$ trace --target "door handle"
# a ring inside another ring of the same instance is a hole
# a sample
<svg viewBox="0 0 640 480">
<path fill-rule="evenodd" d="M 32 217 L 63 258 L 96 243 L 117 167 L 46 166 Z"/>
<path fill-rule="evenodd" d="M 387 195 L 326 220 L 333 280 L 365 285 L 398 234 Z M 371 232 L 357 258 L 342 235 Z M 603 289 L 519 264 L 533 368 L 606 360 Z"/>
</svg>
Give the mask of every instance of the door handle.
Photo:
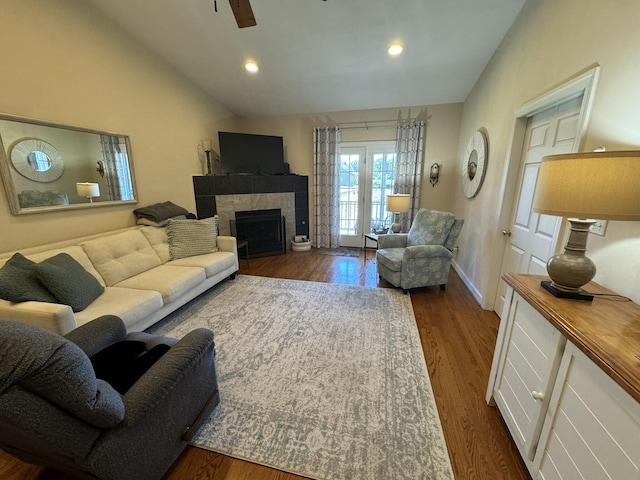
<svg viewBox="0 0 640 480">
<path fill-rule="evenodd" d="M 505 237 L 506 236 L 510 237 L 512 235 L 512 231 L 510 229 L 506 229 L 502 231 L 502 233 Z"/>
<path fill-rule="evenodd" d="M 534 399 L 539 401 L 544 400 L 544 393 L 535 391 L 534 391 L 532 393 L 533 400 Z"/>
</svg>

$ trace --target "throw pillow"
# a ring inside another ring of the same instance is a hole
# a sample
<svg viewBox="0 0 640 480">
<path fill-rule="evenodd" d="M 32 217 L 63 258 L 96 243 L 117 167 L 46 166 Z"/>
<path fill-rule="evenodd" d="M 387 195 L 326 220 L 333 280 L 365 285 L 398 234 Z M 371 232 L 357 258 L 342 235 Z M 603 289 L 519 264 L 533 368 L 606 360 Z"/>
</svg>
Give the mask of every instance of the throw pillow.
<svg viewBox="0 0 640 480">
<path fill-rule="evenodd" d="M 104 292 L 104 288 L 95 277 L 85 270 L 82 265 L 66 253 L 60 253 L 41 262 L 33 267 L 36 272 L 38 278 L 57 299 L 61 303 L 71 306 L 74 312 L 82 311 L 99 296 Z"/>
<path fill-rule="evenodd" d="M 167 233 L 171 260 L 215 252 L 218 250 L 217 245 L 218 217 L 216 216 L 200 220 L 176 220 L 170 219 L 167 224 Z"/>
<path fill-rule="evenodd" d="M 28 259 L 19 253 L 15 253 L 0 270 L 0 298 L 12 302 L 36 301 L 54 303 L 58 302 L 55 296 L 41 283 L 33 269 L 35 262 Z"/>
</svg>

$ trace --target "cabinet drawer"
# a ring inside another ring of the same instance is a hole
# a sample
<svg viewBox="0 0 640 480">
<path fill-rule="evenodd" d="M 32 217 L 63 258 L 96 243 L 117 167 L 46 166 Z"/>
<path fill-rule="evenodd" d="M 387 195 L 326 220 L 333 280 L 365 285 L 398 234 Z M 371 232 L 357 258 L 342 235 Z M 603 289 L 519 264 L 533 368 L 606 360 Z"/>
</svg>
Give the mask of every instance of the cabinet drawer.
<svg viewBox="0 0 640 480">
<path fill-rule="evenodd" d="M 508 321 L 509 323 L 495 390 L 495 400 L 523 456 L 532 461 L 549 400 L 547 393 L 551 391 L 559 365 L 562 351 L 566 342 L 565 337 L 518 295 L 514 294 Z"/>
</svg>

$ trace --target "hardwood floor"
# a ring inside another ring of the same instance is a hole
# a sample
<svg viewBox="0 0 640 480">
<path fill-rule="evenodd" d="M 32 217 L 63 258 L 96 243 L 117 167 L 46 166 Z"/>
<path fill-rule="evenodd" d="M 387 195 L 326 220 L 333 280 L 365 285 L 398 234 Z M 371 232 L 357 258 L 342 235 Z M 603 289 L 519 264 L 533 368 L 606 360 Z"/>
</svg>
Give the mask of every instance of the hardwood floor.
<svg viewBox="0 0 640 480">
<path fill-rule="evenodd" d="M 432 384 L 456 480 L 526 480 L 530 477 L 496 408 L 486 406 L 484 398 L 496 338 L 499 319 L 493 312 L 485 311 L 480 308 L 454 271 L 444 292 L 437 287 L 411 290 L 411 297 Z M 369 250 L 357 257 L 345 257 L 320 255 L 313 249 L 309 252 L 292 252 L 285 255 L 251 259 L 248 266 L 246 260 L 241 260 L 239 273 L 262 276 L 375 287 L 390 287 L 376 276 L 375 251 Z M 166 480 L 293 480 L 301 477 L 188 446 L 165 477 Z M 67 480 L 68 476 L 48 471 L 22 462 L 0 451 L 0 478 L 6 480 Z"/>
</svg>

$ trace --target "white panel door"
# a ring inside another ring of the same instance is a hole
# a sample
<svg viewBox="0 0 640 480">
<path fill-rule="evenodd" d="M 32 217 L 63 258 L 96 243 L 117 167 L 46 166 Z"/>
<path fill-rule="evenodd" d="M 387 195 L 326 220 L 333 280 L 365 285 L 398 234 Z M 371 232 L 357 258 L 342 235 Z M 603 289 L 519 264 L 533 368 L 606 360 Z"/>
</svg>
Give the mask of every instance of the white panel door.
<svg viewBox="0 0 640 480">
<path fill-rule="evenodd" d="M 538 274 L 546 274 L 546 261 L 555 251 L 561 221 L 559 217 L 538 214 L 532 211 L 532 206 L 539 167 L 543 156 L 555 154 L 572 153 L 577 132 L 582 99 L 582 95 L 530 117 L 528 122 L 522 156 L 522 165 L 520 169 L 519 192 L 514 208 L 512 228 L 504 234 L 510 235 L 510 243 L 505 250 L 501 271 L 501 275 L 508 272 Z M 501 316 L 506 288 L 506 284 L 501 279 L 494 307 L 497 314 Z"/>
</svg>

